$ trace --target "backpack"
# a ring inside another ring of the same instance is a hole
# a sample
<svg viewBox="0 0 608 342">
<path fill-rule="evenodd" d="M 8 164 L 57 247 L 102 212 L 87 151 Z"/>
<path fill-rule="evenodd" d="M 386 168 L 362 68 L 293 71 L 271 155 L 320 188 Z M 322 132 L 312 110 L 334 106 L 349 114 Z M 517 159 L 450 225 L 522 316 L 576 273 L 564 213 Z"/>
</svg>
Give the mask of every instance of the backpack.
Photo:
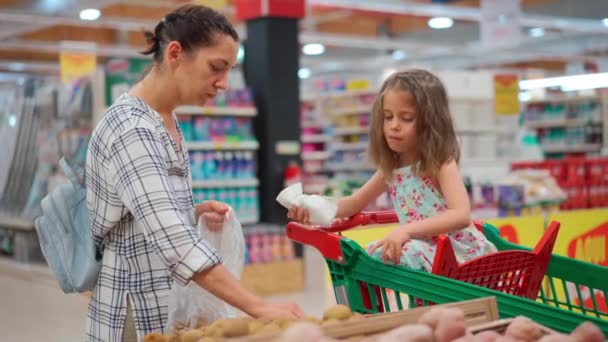
<svg viewBox="0 0 608 342">
<path fill-rule="evenodd" d="M 60 185 L 45 197 L 41 202 L 42 216 L 36 218 L 35 225 L 38 235 L 41 249 L 50 268 L 64 293 L 83 292 L 93 290 L 97 282 L 101 267 L 102 251 L 93 240 L 86 199 L 86 188 L 83 169 L 74 170 L 63 157 L 58 164 L 70 180 L 70 183 Z"/>
</svg>

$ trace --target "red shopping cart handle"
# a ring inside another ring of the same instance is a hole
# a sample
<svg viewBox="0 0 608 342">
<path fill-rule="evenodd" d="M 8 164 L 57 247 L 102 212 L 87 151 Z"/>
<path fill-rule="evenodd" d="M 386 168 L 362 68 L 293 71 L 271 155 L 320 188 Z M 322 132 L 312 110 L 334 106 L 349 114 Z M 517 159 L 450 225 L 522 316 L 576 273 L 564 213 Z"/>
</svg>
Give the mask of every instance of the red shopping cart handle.
<svg viewBox="0 0 608 342">
<path fill-rule="evenodd" d="M 297 222 L 290 222 L 287 226 L 286 232 L 289 238 L 300 243 L 312 246 L 318 249 L 325 258 L 341 263 L 344 261 L 340 243 L 342 237 L 334 233 L 351 229 L 356 227 L 377 224 L 386 224 L 399 222 L 395 211 L 379 211 L 375 212 L 360 213 L 345 219 L 341 219 L 336 221 L 329 226 L 321 227 L 310 226 Z"/>
<path fill-rule="evenodd" d="M 356 227 L 377 224 L 382 224 L 397 223 L 399 222 L 397 214 L 391 210 L 386 211 L 368 212 L 362 212 L 354 215 L 348 218 L 337 220 L 328 226 L 317 228 L 329 232 L 339 232 L 351 229 Z"/>
</svg>

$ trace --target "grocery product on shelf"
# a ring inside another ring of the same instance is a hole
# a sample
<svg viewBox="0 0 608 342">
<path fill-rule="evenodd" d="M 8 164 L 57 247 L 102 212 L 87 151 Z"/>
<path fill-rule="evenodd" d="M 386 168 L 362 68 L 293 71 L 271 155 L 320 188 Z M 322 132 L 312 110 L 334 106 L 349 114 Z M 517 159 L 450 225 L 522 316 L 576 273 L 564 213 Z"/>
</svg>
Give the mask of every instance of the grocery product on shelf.
<svg viewBox="0 0 608 342">
<path fill-rule="evenodd" d="M 216 200 L 227 204 L 232 207 L 241 223 L 248 224 L 258 222 L 259 214 L 258 189 L 254 187 L 243 187 L 238 185 L 233 187 L 227 186 L 223 187 L 193 188 L 193 195 L 195 204 L 199 204 L 207 200 Z"/>
<path fill-rule="evenodd" d="M 257 189 L 259 182 L 256 177 L 257 161 L 253 150 L 257 149 L 258 145 L 253 135 L 252 117 L 256 115 L 256 110 L 252 103 L 251 92 L 247 89 L 226 90 L 222 95 L 217 96 L 207 107 L 187 106 L 178 107 L 176 111 L 180 128 L 186 141 L 189 152 L 194 191 L 194 199 L 196 203 L 214 199 L 229 204 L 234 208 L 239 219 L 245 224 L 256 223 L 259 218 L 259 202 Z"/>
<path fill-rule="evenodd" d="M 293 242 L 289 239 L 279 227 L 266 226 L 252 227 L 245 231 L 246 250 L 247 250 L 245 264 L 251 264 L 268 263 L 286 261 L 294 259 L 296 256 Z"/>
<path fill-rule="evenodd" d="M 604 207 L 608 205 L 608 171 L 608 158 L 568 158 L 561 160 L 549 160 L 537 162 L 523 162 L 513 163 L 512 170 L 525 170 L 530 169 L 541 170 L 545 170 L 555 179 L 557 183 L 565 193 L 565 199 L 560 206 L 562 210 Z"/>
<path fill-rule="evenodd" d="M 602 103 L 604 99 L 599 96 L 551 96 L 545 99 L 528 101 L 525 105 L 524 112 L 526 126 L 537 131 L 541 143 L 545 152 L 554 155 L 578 153 L 597 154 L 600 150 L 604 140 L 603 133 L 603 122 Z"/>
</svg>

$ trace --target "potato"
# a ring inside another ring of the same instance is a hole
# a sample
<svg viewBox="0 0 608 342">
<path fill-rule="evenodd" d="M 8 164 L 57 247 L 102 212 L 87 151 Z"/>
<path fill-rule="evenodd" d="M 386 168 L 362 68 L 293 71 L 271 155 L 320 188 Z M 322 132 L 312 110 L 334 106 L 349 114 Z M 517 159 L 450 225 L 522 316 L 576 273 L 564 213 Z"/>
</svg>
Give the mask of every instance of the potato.
<svg viewBox="0 0 608 342">
<path fill-rule="evenodd" d="M 249 335 L 253 335 L 261 331 L 264 326 L 265 325 L 261 322 L 256 320 L 253 320 L 248 323 L 248 333 Z"/>
<path fill-rule="evenodd" d="M 159 333 L 150 333 L 144 337 L 144 342 L 168 342 L 168 338 L 163 335 Z"/>
<path fill-rule="evenodd" d="M 181 337 L 181 342 L 196 342 L 203 337 L 203 333 L 198 330 L 195 329 L 184 332 Z"/>
<path fill-rule="evenodd" d="M 551 334 L 545 336 L 541 338 L 538 342 L 578 342 L 578 340 L 574 339 L 571 337 L 567 335 L 559 334 Z"/>
<path fill-rule="evenodd" d="M 177 332 L 168 336 L 168 341 L 171 342 L 181 342 L 181 340 L 182 332 Z"/>
<path fill-rule="evenodd" d="M 438 323 L 442 313 L 447 309 L 444 308 L 432 308 L 426 312 L 422 315 L 418 321 L 418 323 L 427 325 L 428 326 L 434 331 L 437 327 Z"/>
<path fill-rule="evenodd" d="M 312 316 L 309 316 L 305 318 L 306 321 L 319 325 L 322 323 L 322 320 L 316 317 Z"/>
<path fill-rule="evenodd" d="M 294 324 L 285 331 L 279 338 L 275 339 L 275 342 L 308 342 L 321 340 L 320 339 L 324 336 L 319 326 L 312 323 L 306 322 L 299 322 Z"/>
<path fill-rule="evenodd" d="M 339 304 L 332 307 L 325 311 L 324 316 L 323 315 L 324 320 L 334 319 L 339 320 L 344 320 L 348 319 L 352 316 L 352 312 L 349 307 L 341 304 Z"/>
<path fill-rule="evenodd" d="M 349 321 L 357 321 L 363 319 L 365 319 L 365 316 L 359 313 L 353 313 L 351 317 L 350 316 Z"/>
<path fill-rule="evenodd" d="M 449 309 L 442 310 L 439 314 L 439 319 L 434 334 L 437 342 L 448 342 L 466 335 L 466 322 L 463 310 L 447 308 Z"/>
<path fill-rule="evenodd" d="M 398 342 L 402 341 L 415 342 L 433 342 L 434 338 L 433 332 L 431 328 L 427 325 L 419 324 L 414 324 L 412 325 L 407 325 L 394 329 L 383 335 L 378 338 L 377 342 Z"/>
<path fill-rule="evenodd" d="M 542 335 L 540 326 L 528 318 L 523 316 L 518 316 L 511 322 L 507 328 L 505 333 L 505 337 L 527 341 L 537 341 Z"/>
<path fill-rule="evenodd" d="M 208 324 L 209 323 L 204 320 L 198 320 L 196 325 L 195 326 L 196 329 L 199 329 L 204 327 L 208 325 Z"/>
<path fill-rule="evenodd" d="M 221 327 L 222 329 L 222 336 L 230 338 L 233 337 L 239 337 L 244 336 L 248 334 L 249 330 L 248 322 L 243 319 L 232 319 L 234 320 L 224 321 Z"/>
<path fill-rule="evenodd" d="M 274 322 L 271 322 L 271 323 L 264 325 L 264 327 L 258 332 L 263 333 L 279 333 L 282 331 L 278 325 Z"/>
<path fill-rule="evenodd" d="M 322 328 L 323 327 L 335 325 L 340 323 L 340 321 L 336 319 L 329 319 L 321 323 Z"/>
<path fill-rule="evenodd" d="M 585 322 L 578 326 L 570 335 L 573 340 L 577 342 L 579 341 L 584 342 L 582 341 L 589 342 L 600 342 L 605 341 L 605 337 L 600 329 L 594 324 L 589 322 Z"/>
</svg>

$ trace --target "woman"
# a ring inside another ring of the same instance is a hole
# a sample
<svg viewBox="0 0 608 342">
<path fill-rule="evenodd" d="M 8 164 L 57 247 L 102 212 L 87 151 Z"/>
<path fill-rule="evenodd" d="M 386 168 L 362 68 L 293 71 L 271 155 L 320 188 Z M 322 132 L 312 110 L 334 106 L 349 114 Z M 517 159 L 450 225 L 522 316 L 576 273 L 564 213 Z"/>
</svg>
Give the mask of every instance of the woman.
<svg viewBox="0 0 608 342">
<path fill-rule="evenodd" d="M 163 331 L 167 318 L 167 298 L 173 281 L 182 286 L 193 281 L 221 299 L 256 318 L 288 317 L 295 318 L 303 315 L 296 304 L 266 304 L 244 288 L 221 264 L 220 255 L 195 231 L 196 221 L 201 216 L 211 228 L 221 229 L 228 207 L 222 203 L 209 201 L 194 207 L 188 156 L 173 110 L 179 105 L 204 105 L 206 101 L 227 88 L 227 74 L 235 64 L 238 47 L 238 35 L 223 15 L 202 6 L 186 5 L 167 15 L 152 32 L 145 33 L 150 47 L 143 53 L 154 56 L 153 66 L 143 79 L 109 108 L 93 132 L 87 156 L 87 199 L 94 238 L 104 249 L 101 273 L 89 307 L 87 323 L 87 341 L 109 341 L 142 340 L 147 333 Z"/>
</svg>

